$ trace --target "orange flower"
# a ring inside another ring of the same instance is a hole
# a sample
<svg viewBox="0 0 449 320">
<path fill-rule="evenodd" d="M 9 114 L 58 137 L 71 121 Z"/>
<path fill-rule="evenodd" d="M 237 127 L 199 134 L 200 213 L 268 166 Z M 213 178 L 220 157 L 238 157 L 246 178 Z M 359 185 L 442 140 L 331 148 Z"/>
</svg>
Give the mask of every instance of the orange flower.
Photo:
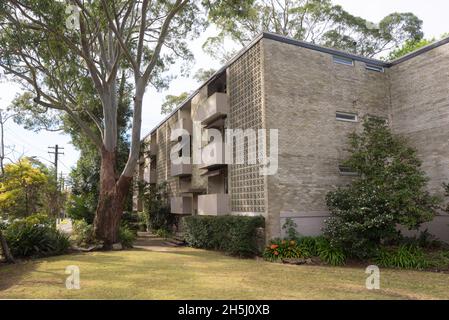
<svg viewBox="0 0 449 320">
<path fill-rule="evenodd" d="M 278 256 L 279 254 L 279 252 L 278 251 L 274 251 L 274 255 Z"/>
<path fill-rule="evenodd" d="M 278 248 L 279 246 L 275 244 L 272 244 L 270 248 L 273 249 L 273 250 Z"/>
<path fill-rule="evenodd" d="M 290 243 L 291 245 L 295 245 L 297 243 L 293 240 L 291 240 Z"/>
</svg>

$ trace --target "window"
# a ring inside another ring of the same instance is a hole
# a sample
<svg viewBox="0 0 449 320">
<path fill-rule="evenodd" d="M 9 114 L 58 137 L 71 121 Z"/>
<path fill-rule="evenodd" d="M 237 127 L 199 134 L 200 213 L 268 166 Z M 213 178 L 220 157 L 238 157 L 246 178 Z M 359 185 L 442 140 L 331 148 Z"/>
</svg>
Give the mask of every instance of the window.
<svg viewBox="0 0 449 320">
<path fill-rule="evenodd" d="M 383 67 L 370 64 L 366 64 L 365 67 L 368 70 L 382 73 L 384 72 L 384 68 Z"/>
<path fill-rule="evenodd" d="M 359 174 L 350 167 L 341 165 L 339 167 L 339 171 L 341 176 L 358 176 Z"/>
<path fill-rule="evenodd" d="M 336 112 L 336 119 L 340 121 L 355 122 L 359 121 L 358 120 L 358 118 L 357 114 L 352 113 L 340 112 Z"/>
<path fill-rule="evenodd" d="M 341 64 L 345 65 L 352 66 L 354 65 L 354 61 L 352 59 L 340 56 L 335 56 L 334 54 L 333 59 L 334 63 Z"/>
</svg>

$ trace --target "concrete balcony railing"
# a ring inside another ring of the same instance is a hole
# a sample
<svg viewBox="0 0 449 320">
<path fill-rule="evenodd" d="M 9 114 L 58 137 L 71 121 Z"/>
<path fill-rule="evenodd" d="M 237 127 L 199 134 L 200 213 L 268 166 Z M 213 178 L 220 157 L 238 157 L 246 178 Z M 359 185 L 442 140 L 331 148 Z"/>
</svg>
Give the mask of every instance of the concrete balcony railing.
<svg viewBox="0 0 449 320">
<path fill-rule="evenodd" d="M 187 176 L 192 174 L 192 165 L 190 164 L 183 164 L 185 163 L 177 164 L 171 163 L 171 176 L 176 177 L 183 176 Z"/>
<path fill-rule="evenodd" d="M 180 129 L 187 131 L 191 136 L 192 132 L 192 127 L 193 129 L 192 120 L 190 119 L 184 118 L 180 118 L 171 128 L 172 132 L 175 130 L 182 130 Z M 170 139 L 173 143 L 173 141 L 178 141 L 178 139 L 180 135 L 171 135 Z"/>
<path fill-rule="evenodd" d="M 222 142 L 215 142 L 213 141 L 203 147 L 203 153 L 202 162 L 199 166 L 200 169 L 210 169 L 214 167 L 219 167 L 225 165 L 225 144 Z"/>
<path fill-rule="evenodd" d="M 181 196 L 177 197 L 171 197 L 170 199 L 170 203 L 171 213 L 176 214 L 192 214 L 192 198 L 190 197 L 186 197 Z"/>
<path fill-rule="evenodd" d="M 212 194 L 202 195 L 198 196 L 198 215 L 223 215 L 230 214 L 231 210 L 230 209 L 230 199 L 229 194 L 219 193 L 221 194 Z"/>
<path fill-rule="evenodd" d="M 155 143 L 151 143 L 149 144 L 149 148 L 148 155 L 151 157 L 155 157 L 157 155 L 158 149 L 158 145 Z"/>
<path fill-rule="evenodd" d="M 226 116 L 229 112 L 229 99 L 226 93 L 219 93 L 215 93 L 199 106 L 197 113 L 197 120 L 201 122 L 202 125 L 206 125 L 214 121 L 219 118 Z"/>
<path fill-rule="evenodd" d="M 157 173 L 156 175 L 156 169 L 150 168 L 145 168 L 144 176 L 144 180 L 146 183 L 155 184 L 156 182 Z"/>
</svg>

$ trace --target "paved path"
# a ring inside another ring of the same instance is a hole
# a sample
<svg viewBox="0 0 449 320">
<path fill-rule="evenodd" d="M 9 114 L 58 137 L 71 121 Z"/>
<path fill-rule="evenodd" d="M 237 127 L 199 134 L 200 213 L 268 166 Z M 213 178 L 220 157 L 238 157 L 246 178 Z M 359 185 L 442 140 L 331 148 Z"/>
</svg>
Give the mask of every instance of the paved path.
<svg viewBox="0 0 449 320">
<path fill-rule="evenodd" d="M 132 246 L 135 248 L 142 249 L 152 251 L 171 251 L 176 248 L 181 247 L 163 238 L 158 237 L 147 232 L 138 232 L 138 237 Z"/>
</svg>

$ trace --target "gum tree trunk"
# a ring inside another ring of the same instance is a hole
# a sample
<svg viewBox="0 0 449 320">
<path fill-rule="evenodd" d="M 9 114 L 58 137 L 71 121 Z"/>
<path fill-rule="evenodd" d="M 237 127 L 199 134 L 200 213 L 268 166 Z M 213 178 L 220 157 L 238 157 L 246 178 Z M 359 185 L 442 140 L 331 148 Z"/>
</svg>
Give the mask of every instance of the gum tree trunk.
<svg viewBox="0 0 449 320">
<path fill-rule="evenodd" d="M 118 236 L 120 223 L 125 201 L 131 184 L 132 178 L 122 176 L 120 179 L 117 179 L 116 166 L 116 152 L 110 152 L 103 148 L 101 156 L 100 187 L 100 191 L 94 224 L 94 230 L 96 238 L 102 240 L 104 243 L 104 249 L 110 250 L 114 244 L 119 242 Z"/>
<path fill-rule="evenodd" d="M 7 262 L 11 263 L 15 263 L 15 261 L 10 251 L 5 238 L 4 237 L 2 232 L 0 229 L 0 243 L 2 250 L 4 256 Z"/>
</svg>

